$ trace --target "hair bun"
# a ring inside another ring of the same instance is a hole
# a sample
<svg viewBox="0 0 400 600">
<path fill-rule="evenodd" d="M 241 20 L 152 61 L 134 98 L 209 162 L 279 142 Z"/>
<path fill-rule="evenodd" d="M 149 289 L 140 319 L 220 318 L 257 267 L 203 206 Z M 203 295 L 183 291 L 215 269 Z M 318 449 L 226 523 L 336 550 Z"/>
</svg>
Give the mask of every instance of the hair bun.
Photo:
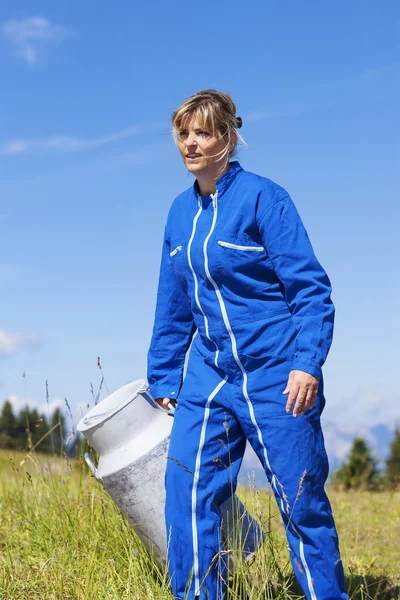
<svg viewBox="0 0 400 600">
<path fill-rule="evenodd" d="M 236 117 L 237 129 L 238 127 L 238 129 L 242 127 L 243 122 L 241 117 Z"/>
</svg>

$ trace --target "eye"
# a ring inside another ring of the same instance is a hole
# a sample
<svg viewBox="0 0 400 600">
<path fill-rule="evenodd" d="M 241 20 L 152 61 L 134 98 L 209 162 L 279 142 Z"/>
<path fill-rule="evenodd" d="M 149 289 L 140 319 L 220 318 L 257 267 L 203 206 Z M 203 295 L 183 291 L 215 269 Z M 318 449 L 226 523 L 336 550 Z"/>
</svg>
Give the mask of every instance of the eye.
<svg viewBox="0 0 400 600">
<path fill-rule="evenodd" d="M 179 140 L 181 140 L 185 139 L 188 135 L 187 131 L 181 131 L 177 133 L 177 136 Z"/>
<path fill-rule="evenodd" d="M 199 135 L 203 137 L 208 137 L 206 138 L 210 137 L 210 134 L 208 132 L 204 131 L 200 131 L 199 134 Z"/>
</svg>

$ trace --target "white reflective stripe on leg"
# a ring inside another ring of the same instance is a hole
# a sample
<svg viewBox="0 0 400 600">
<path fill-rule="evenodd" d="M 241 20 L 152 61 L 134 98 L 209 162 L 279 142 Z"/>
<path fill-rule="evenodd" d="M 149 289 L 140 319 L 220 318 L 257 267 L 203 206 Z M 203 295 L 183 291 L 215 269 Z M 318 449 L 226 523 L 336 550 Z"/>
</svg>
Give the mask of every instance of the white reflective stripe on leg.
<svg viewBox="0 0 400 600">
<path fill-rule="evenodd" d="M 214 344 L 216 348 L 216 352 L 215 363 L 218 368 L 218 356 L 219 352 L 218 347 L 215 341 L 210 338 L 209 331 L 208 320 L 204 312 L 200 303 L 198 292 L 198 280 L 192 264 L 190 253 L 192 244 L 196 230 L 196 225 L 202 211 L 202 206 L 199 201 L 199 209 L 194 218 L 193 222 L 192 233 L 188 243 L 187 254 L 188 264 L 194 280 L 195 294 L 196 303 L 199 310 L 203 316 L 205 324 L 205 329 L 206 335 L 210 342 Z"/>
<path fill-rule="evenodd" d="M 200 584 L 199 577 L 198 546 L 197 519 L 196 511 L 197 497 L 197 488 L 200 471 L 201 461 L 201 456 L 205 440 L 206 429 L 210 411 L 210 404 L 216 395 L 227 381 L 227 376 L 215 388 L 208 398 L 205 409 L 198 450 L 196 458 L 194 478 L 192 490 L 192 524 L 193 546 L 194 564 L 193 568 L 194 572 L 195 590 L 195 594 L 199 593 Z"/>
<path fill-rule="evenodd" d="M 306 575 L 308 586 L 312 600 L 318 600 L 313 586 L 313 582 L 308 565 L 305 558 L 304 549 L 304 545 L 303 538 L 296 526 L 290 521 L 287 527 L 292 530 L 292 534 L 299 539 L 299 549 L 301 561 L 303 565 Z"/>
<path fill-rule="evenodd" d="M 236 340 L 231 327 L 222 295 L 215 281 L 211 275 L 208 266 L 208 261 L 205 261 L 205 268 L 207 277 L 214 288 L 220 307 L 225 326 L 231 339 L 232 351 L 235 361 L 243 375 L 243 394 L 246 400 L 249 410 L 251 421 L 256 430 L 258 439 L 263 450 L 264 457 L 266 466 L 272 475 L 272 482 L 279 497 L 281 497 L 276 481 L 276 478 L 271 468 L 266 447 L 263 441 L 262 434 L 255 417 L 254 409 L 248 394 L 247 387 L 247 374 L 238 356 Z M 308 586 L 312 600 L 317 600 L 310 572 L 304 554 L 304 546 L 302 537 L 296 528 L 293 526 L 292 530 L 299 540 L 300 551 L 300 555 L 307 577 Z M 218 210 L 218 193 L 213 198 L 214 216 L 213 225 L 216 222 Z M 281 507 L 284 507 L 283 502 L 281 498 Z"/>
</svg>

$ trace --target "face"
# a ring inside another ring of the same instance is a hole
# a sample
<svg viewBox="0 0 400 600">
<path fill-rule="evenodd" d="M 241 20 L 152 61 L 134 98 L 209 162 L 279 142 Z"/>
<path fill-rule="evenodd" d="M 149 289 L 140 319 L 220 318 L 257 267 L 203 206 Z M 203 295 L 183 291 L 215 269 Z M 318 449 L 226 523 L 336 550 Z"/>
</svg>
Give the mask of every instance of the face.
<svg viewBox="0 0 400 600">
<path fill-rule="evenodd" d="M 191 172 L 195 175 L 217 175 L 219 171 L 223 171 L 228 161 L 228 156 L 226 155 L 221 159 L 219 153 L 224 150 L 226 143 L 226 139 L 217 130 L 213 136 L 212 132 L 201 127 L 194 116 L 182 121 L 181 128 L 177 133 L 177 144 L 186 167 Z"/>
</svg>

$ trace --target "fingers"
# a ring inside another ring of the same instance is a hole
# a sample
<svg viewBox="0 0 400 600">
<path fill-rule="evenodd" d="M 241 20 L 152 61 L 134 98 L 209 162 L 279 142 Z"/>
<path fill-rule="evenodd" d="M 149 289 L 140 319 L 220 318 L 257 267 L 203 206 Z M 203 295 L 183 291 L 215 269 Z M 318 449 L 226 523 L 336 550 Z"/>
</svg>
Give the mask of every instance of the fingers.
<svg viewBox="0 0 400 600">
<path fill-rule="evenodd" d="M 288 399 L 286 405 L 286 412 L 290 412 L 292 408 L 296 398 L 299 392 L 299 387 L 300 389 L 299 382 L 292 381 L 289 388 L 289 394 Z"/>
<path fill-rule="evenodd" d="M 288 382 L 284 391 L 281 393 L 286 394 L 290 391 L 291 384 L 293 377 L 293 371 L 291 371 L 288 378 Z"/>
<path fill-rule="evenodd" d="M 174 399 L 166 398 L 158 398 L 154 400 L 164 409 L 167 411 L 171 410 L 170 409 L 169 405 L 176 406 L 176 402 Z"/>
<path fill-rule="evenodd" d="M 300 388 L 297 397 L 293 412 L 293 416 L 296 417 L 299 413 L 304 416 L 304 413 L 307 407 L 306 404 L 307 390 L 303 388 Z"/>
<path fill-rule="evenodd" d="M 294 417 L 303 416 L 307 409 L 312 409 L 315 403 L 317 395 L 319 382 L 317 378 L 303 371 L 293 370 L 290 374 L 288 383 L 283 393 L 290 393 L 286 405 L 286 412 L 290 412 L 294 404 L 293 415 Z"/>
<path fill-rule="evenodd" d="M 307 409 L 312 409 L 315 403 L 318 388 L 314 388 L 313 386 L 308 389 L 304 391 L 300 390 L 293 413 L 294 418 L 299 414 L 303 417 Z"/>
<path fill-rule="evenodd" d="M 314 388 L 310 388 L 305 400 L 304 403 L 302 403 L 300 411 L 300 415 L 303 416 L 305 413 L 307 409 L 312 409 L 314 406 L 316 399 L 318 388 L 318 387 Z"/>
<path fill-rule="evenodd" d="M 300 414 L 302 416 L 304 415 L 307 409 L 311 409 L 314 405 L 316 397 L 317 391 L 312 385 L 308 387 L 305 385 L 299 387 L 296 401 L 293 412 L 293 416 L 296 417 Z"/>
</svg>

